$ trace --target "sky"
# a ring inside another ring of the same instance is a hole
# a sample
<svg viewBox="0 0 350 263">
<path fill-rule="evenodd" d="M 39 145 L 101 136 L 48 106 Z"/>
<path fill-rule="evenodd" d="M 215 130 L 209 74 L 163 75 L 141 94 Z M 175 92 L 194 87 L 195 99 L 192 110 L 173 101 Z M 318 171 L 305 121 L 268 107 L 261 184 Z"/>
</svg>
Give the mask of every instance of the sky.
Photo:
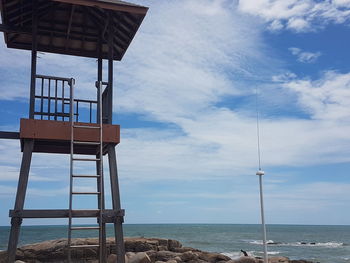
<svg viewBox="0 0 350 263">
<path fill-rule="evenodd" d="M 265 173 L 264 179 L 265 215 L 267 224 L 350 224 L 350 179 L 348 173 L 350 166 L 350 55 L 348 48 L 350 41 L 350 0 L 245 0 L 241 1 L 229 0 L 136 0 L 131 2 L 150 7 L 145 20 L 121 62 L 115 62 L 114 124 L 121 124 L 121 142 L 117 147 L 122 206 L 126 211 L 125 223 L 260 223 L 259 189 L 258 178 L 255 174 L 258 168 L 256 114 L 258 109 L 260 120 L 261 165 Z M 1 36 L 0 45 L 0 131 L 19 131 L 19 119 L 28 117 L 30 63 L 30 51 L 7 49 Z M 69 155 L 33 154 L 25 209 L 68 208 Z M 39 53 L 38 74 L 76 78 L 76 97 L 90 99 L 94 96 L 97 65 L 94 59 Z M 0 140 L 0 225 L 9 225 L 8 210 L 13 208 L 21 158 L 20 142 L 16 140 Z M 24 224 L 66 224 L 66 220 L 46 219 L 42 220 L 25 220 Z M 95 200 L 76 200 L 75 208 L 95 208 Z M 82 180 L 77 189 L 91 189 L 92 185 Z M 106 180 L 107 199 L 110 199 L 109 185 Z M 87 171 L 93 167 L 81 167 Z"/>
</svg>

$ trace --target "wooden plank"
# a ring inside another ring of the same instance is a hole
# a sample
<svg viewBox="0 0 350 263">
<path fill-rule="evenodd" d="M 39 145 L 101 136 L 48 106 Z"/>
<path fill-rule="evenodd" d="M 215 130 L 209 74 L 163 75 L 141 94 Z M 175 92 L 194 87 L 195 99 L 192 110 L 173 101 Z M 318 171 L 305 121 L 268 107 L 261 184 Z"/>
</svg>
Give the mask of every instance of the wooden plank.
<svg viewBox="0 0 350 263">
<path fill-rule="evenodd" d="M 107 106 L 108 104 L 107 113 L 108 123 L 112 125 L 113 107 L 113 67 L 114 47 L 114 27 L 113 14 L 110 10 L 110 12 L 108 12 L 108 79 Z"/>
<path fill-rule="evenodd" d="M 11 210 L 9 211 L 9 215 L 10 217 L 33 218 L 68 218 L 69 216 L 69 209 L 26 209 L 24 210 Z M 97 210 L 72 210 L 72 216 L 77 218 L 94 217 L 99 217 L 99 210 L 95 209 Z M 123 214 L 123 210 L 118 211 L 111 209 L 107 209 L 103 211 L 108 215 L 114 214 L 114 215 L 118 216 L 122 216 Z"/>
<path fill-rule="evenodd" d="M 115 147 L 110 145 L 108 148 L 108 155 L 110 175 L 111 186 L 112 202 L 113 209 L 117 211 L 122 211 L 121 206 L 118 177 L 117 163 Z M 115 238 L 116 246 L 117 262 L 125 263 L 125 252 L 123 232 L 123 228 L 122 224 L 124 221 L 124 217 L 118 217 L 114 224 Z"/>
<path fill-rule="evenodd" d="M 31 63 L 31 72 L 30 93 L 30 98 L 29 113 L 29 117 L 30 119 L 34 119 L 35 96 L 36 84 L 36 78 L 35 78 L 37 67 L 37 39 L 38 31 L 37 33 L 38 23 L 38 16 L 37 11 L 38 7 L 37 0 L 33 0 L 32 21 L 32 42 Z"/>
<path fill-rule="evenodd" d="M 92 7 L 98 7 L 104 9 L 108 9 L 112 10 L 117 11 L 127 12 L 135 14 L 146 15 L 148 8 L 143 6 L 139 6 L 126 3 L 122 4 L 114 2 L 105 1 L 97 0 L 53 0 L 53 1 L 71 4 L 75 4 L 80 5 Z"/>
<path fill-rule="evenodd" d="M 34 142 L 33 140 L 26 140 L 24 143 L 24 148 L 19 178 L 17 189 L 16 198 L 14 209 L 17 211 L 21 211 L 23 209 L 24 205 L 27 187 L 31 161 Z M 17 245 L 19 240 L 20 230 L 21 225 L 22 221 L 21 217 L 16 216 L 11 219 L 11 227 L 9 239 L 8 244 L 8 254 L 9 262 L 14 262 L 15 260 Z"/>
<path fill-rule="evenodd" d="M 20 123 L 20 138 L 23 139 L 49 140 L 64 141 L 70 141 L 70 122 L 65 122 L 50 120 L 21 119 Z M 103 124 L 103 142 L 106 143 L 118 144 L 120 141 L 120 125 Z M 76 129 L 74 133 L 75 137 L 74 139 L 79 141 L 94 142 L 99 142 L 99 129 L 95 129 L 75 128 Z M 93 126 L 98 126 L 98 124 L 82 123 L 76 123 L 76 125 Z"/>
<path fill-rule="evenodd" d="M 0 139 L 20 139 L 20 137 L 19 132 L 14 132 L 0 131 Z"/>
</svg>

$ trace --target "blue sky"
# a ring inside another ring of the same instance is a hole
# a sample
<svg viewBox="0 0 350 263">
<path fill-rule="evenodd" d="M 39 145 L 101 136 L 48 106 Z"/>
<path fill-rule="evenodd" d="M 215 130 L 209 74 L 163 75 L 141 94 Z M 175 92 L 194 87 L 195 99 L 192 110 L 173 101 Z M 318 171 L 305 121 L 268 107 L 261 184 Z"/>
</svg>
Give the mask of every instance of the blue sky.
<svg viewBox="0 0 350 263">
<path fill-rule="evenodd" d="M 264 179 L 266 215 L 266 223 L 299 224 L 350 224 L 350 181 L 348 173 L 350 169 L 350 53 L 348 49 L 350 41 L 350 0 L 319 1 L 313 0 L 246 0 L 242 1 L 212 0 L 140 1 L 135 1 L 151 8 L 122 62 L 115 62 L 115 78 L 114 121 L 122 126 L 121 144 L 117 146 L 122 205 L 126 210 L 126 223 L 260 223 L 257 169 L 255 106 L 255 92 L 258 88 L 261 120 L 262 167 L 266 172 Z M 19 127 L 19 119 L 28 115 L 30 53 L 26 51 L 6 49 L 2 38 L 0 46 L 0 126 L 1 130 L 16 131 Z M 69 156 L 34 154 L 25 208 L 68 208 Z M 38 73 L 75 78 L 77 82 L 77 95 L 81 98 L 93 98 L 96 72 L 95 60 L 46 53 L 39 55 Z M 8 210 L 13 208 L 21 156 L 18 141 L 0 140 L 0 225 L 9 225 Z M 26 220 L 24 224 L 65 224 L 63 220 Z M 95 200 L 79 200 L 76 207 L 93 208 Z M 93 186 L 81 181 L 80 189 L 88 189 Z"/>
</svg>

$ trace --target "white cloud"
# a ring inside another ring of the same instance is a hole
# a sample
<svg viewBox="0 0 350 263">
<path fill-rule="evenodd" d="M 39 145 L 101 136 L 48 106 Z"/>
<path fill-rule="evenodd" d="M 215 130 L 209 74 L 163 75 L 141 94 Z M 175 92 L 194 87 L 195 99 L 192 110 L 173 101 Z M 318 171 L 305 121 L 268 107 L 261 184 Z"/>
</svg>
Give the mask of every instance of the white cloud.
<svg viewBox="0 0 350 263">
<path fill-rule="evenodd" d="M 312 63 L 314 62 L 319 58 L 317 57 L 321 56 L 321 52 L 307 52 L 302 50 L 302 49 L 294 47 L 292 47 L 288 49 L 292 54 L 296 56 L 298 61 L 300 62 L 307 63 Z"/>
<path fill-rule="evenodd" d="M 159 4 L 151 7 L 149 15 L 144 22 L 143 29 L 136 38 L 132 50 L 125 58 L 124 62 L 119 69 L 120 76 L 117 80 L 118 90 L 118 96 L 117 111 L 136 112 L 149 115 L 156 120 L 171 122 L 176 122 L 176 118 L 187 117 L 195 115 L 221 100 L 222 96 L 228 96 L 249 93 L 250 89 L 240 89 L 243 85 L 241 80 L 252 79 L 270 74 L 266 73 L 276 61 L 265 56 L 263 52 L 266 48 L 262 43 L 261 34 L 258 24 L 248 17 L 238 13 L 235 9 L 229 9 L 220 1 L 179 1 L 174 2 L 168 2 L 166 8 Z M 214 11 L 208 12 L 206 7 L 215 4 Z M 161 23 L 157 21 L 168 21 L 168 23 Z"/>
<path fill-rule="evenodd" d="M 333 23 L 337 24 L 349 22 L 350 6 L 350 2 L 347 0 L 325 1 L 309 0 L 241 0 L 238 5 L 240 10 L 245 13 L 258 16 L 265 20 L 269 25 L 269 30 L 281 30 L 283 27 L 297 32 L 313 31 L 329 23 Z"/>
<path fill-rule="evenodd" d="M 331 71 L 327 71 L 320 79 L 313 81 L 308 79 L 294 80 L 284 83 L 283 86 L 291 90 L 297 94 L 299 98 L 299 104 L 310 114 L 313 119 L 335 121 L 341 121 L 347 123 L 348 118 L 350 117 L 350 113 L 348 109 L 348 103 L 350 99 L 350 73 L 342 74 Z"/>
</svg>

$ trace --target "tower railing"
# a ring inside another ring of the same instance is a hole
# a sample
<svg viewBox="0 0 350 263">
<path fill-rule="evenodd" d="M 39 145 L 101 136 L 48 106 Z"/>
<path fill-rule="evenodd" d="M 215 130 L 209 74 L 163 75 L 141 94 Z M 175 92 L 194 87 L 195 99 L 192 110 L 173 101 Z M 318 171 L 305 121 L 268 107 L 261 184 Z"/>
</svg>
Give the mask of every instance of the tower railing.
<svg viewBox="0 0 350 263">
<path fill-rule="evenodd" d="M 53 76 L 36 75 L 36 89 L 34 99 L 34 118 L 42 120 L 67 121 L 70 121 L 70 91 L 72 84 L 70 78 L 65 78 Z M 98 107 L 98 100 L 74 99 L 74 114 L 75 122 L 97 123 Z"/>
</svg>

